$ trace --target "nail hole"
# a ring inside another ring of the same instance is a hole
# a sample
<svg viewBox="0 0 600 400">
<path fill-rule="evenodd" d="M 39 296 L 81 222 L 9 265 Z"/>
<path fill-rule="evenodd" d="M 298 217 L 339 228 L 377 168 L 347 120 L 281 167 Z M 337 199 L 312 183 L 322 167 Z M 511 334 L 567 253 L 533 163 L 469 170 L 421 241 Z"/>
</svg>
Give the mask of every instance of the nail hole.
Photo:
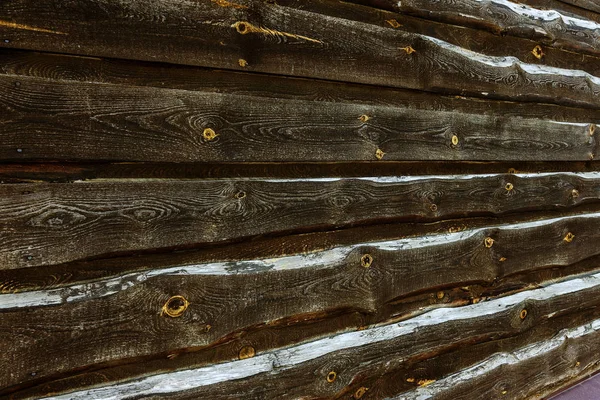
<svg viewBox="0 0 600 400">
<path fill-rule="evenodd" d="M 459 140 L 458 136 L 454 135 L 453 135 L 451 139 L 451 141 L 452 145 L 457 146 L 459 142 Z"/>
<path fill-rule="evenodd" d="M 327 378 L 326 377 L 327 382 L 332 383 L 336 380 L 337 374 L 335 371 L 332 371 L 328 373 Z"/>
<path fill-rule="evenodd" d="M 203 132 L 203 136 L 205 140 L 210 141 L 214 140 L 218 135 L 217 135 L 213 129 L 209 128 L 205 128 Z"/>
<path fill-rule="evenodd" d="M 579 193 L 578 190 L 574 189 L 571 192 L 572 197 L 575 199 L 579 197 Z"/>
<path fill-rule="evenodd" d="M 485 247 L 490 248 L 492 247 L 494 243 L 494 239 L 490 237 L 487 237 L 484 242 L 485 246 Z"/>
<path fill-rule="evenodd" d="M 385 154 L 381 149 L 377 149 L 375 155 L 378 160 L 384 159 L 383 158 Z"/>
<path fill-rule="evenodd" d="M 541 46 L 537 45 L 533 48 L 532 53 L 537 59 L 541 59 L 542 58 L 544 54 L 542 49 Z"/>
<path fill-rule="evenodd" d="M 430 205 L 430 209 L 432 212 L 436 212 L 438 210 L 438 206 L 436 204 L 432 204 Z"/>
<path fill-rule="evenodd" d="M 505 188 L 508 191 L 512 191 L 514 187 L 512 183 L 508 182 L 510 183 L 506 183 Z"/>
<path fill-rule="evenodd" d="M 528 310 L 525 309 L 521 310 L 520 315 L 520 319 L 523 320 L 527 317 L 527 311 Z"/>
<path fill-rule="evenodd" d="M 564 241 L 568 243 L 572 242 L 575 236 L 575 235 L 570 232 L 569 231 L 565 237 L 564 236 Z"/>
<path fill-rule="evenodd" d="M 361 387 L 355 392 L 354 397 L 355 399 L 359 399 L 363 397 L 364 395 L 368 390 L 369 389 L 365 387 Z"/>
<path fill-rule="evenodd" d="M 509 174 L 513 174 L 517 173 L 517 170 L 514 168 L 509 168 L 508 171 Z"/>
<path fill-rule="evenodd" d="M 177 295 L 170 298 L 165 304 L 162 309 L 162 313 L 174 318 L 181 316 L 188 306 L 189 302 L 182 296 Z"/>
<path fill-rule="evenodd" d="M 372 265 L 373 259 L 373 257 L 369 254 L 364 254 L 361 258 L 361 264 L 364 268 L 368 268 Z"/>
<path fill-rule="evenodd" d="M 441 300 L 442 299 L 445 297 L 445 293 L 443 291 L 439 291 L 438 293 L 437 291 L 437 298 Z"/>
<path fill-rule="evenodd" d="M 240 191 L 234 195 L 238 199 L 242 199 L 246 197 L 246 193 L 244 191 Z"/>
<path fill-rule="evenodd" d="M 255 356 L 255 349 L 251 346 L 245 346 L 241 348 L 238 354 L 240 360 L 251 358 Z"/>
</svg>

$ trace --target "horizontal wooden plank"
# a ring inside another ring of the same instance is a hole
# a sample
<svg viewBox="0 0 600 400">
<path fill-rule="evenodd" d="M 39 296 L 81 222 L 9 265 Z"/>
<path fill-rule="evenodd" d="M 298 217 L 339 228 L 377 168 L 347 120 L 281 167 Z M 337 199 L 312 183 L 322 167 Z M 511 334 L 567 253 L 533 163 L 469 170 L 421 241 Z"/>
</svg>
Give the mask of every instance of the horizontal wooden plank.
<svg viewBox="0 0 600 400">
<path fill-rule="evenodd" d="M 226 71 L 159 63 L 137 62 L 113 59 L 73 56 L 0 48 L 0 73 L 10 78 L 16 89 L 22 84 L 21 77 L 35 77 L 53 81 L 71 81 L 120 84 L 127 86 L 147 86 L 205 92 L 265 97 L 270 102 L 284 98 L 319 102 L 346 103 L 361 105 L 400 107 L 418 110 L 449 111 L 495 116 L 542 119 L 549 119 L 561 122 L 578 122 L 587 121 L 600 123 L 600 111 L 548 104 L 528 103 L 526 108 L 520 103 L 430 93 L 421 91 L 329 81 L 315 81 L 307 79 L 232 71 Z M 598 65 L 586 57 L 579 55 L 585 65 Z M 560 59 L 567 58 L 561 54 Z"/>
<path fill-rule="evenodd" d="M 20 369 L 13 367 L 0 386 L 6 387 L 102 363 L 198 350 L 235 339 L 249 331 L 263 331 L 266 335 L 251 344 L 257 349 L 267 349 L 274 345 L 268 329 L 279 326 L 282 346 L 307 338 L 311 330 L 287 337 L 285 328 L 311 320 L 324 323 L 317 330 L 321 335 L 355 327 L 358 322 L 367 326 L 418 312 L 417 306 L 459 305 L 469 301 L 478 302 L 500 288 L 519 287 L 520 278 L 512 281 L 510 277 L 549 267 L 567 267 L 600 254 L 600 249 L 588 245 L 598 240 L 600 233 L 596 229 L 600 216 L 595 213 L 517 224 L 492 226 L 456 232 L 339 247 L 319 252 L 273 259 L 191 265 L 141 272 L 54 289 L 0 294 L 2 338 L 20 338 L 8 350 L 6 362 L 19 360 Z M 178 319 L 164 315 L 164 306 L 172 296 L 182 296 L 189 305 Z M 233 355 L 225 351 L 209 354 L 216 363 Z M 342 324 L 331 324 L 330 318 L 344 314 L 351 318 Z M 68 352 L 69 357 L 57 365 L 53 352 Z M 96 347 L 98 338 L 113 338 Z M 43 325 L 43 334 L 29 335 Z M 597 268 L 593 263 L 585 268 Z"/>
<path fill-rule="evenodd" d="M 575 51 L 581 51 L 600 56 L 600 22 L 585 18 L 590 15 L 584 11 L 575 15 L 571 13 L 553 9 L 546 9 L 547 0 L 543 1 L 544 6 L 539 6 L 540 1 L 532 0 L 521 2 L 515 2 L 508 0 L 468 0 L 452 1 L 410 0 L 398 2 L 391 0 L 355 0 L 360 3 L 373 5 L 396 11 L 443 22 L 485 29 L 498 34 L 515 36 L 539 40 L 541 43 Z M 529 2 L 533 2 L 535 6 L 525 5 Z"/>
<path fill-rule="evenodd" d="M 563 344 L 569 342 L 576 344 L 581 340 L 597 339 L 599 311 L 595 309 L 600 293 L 600 274 L 555 283 L 549 286 L 463 307 L 453 309 L 451 314 L 447 309 L 436 309 L 408 320 L 352 332 L 345 332 L 295 346 L 264 352 L 259 351 L 255 357 L 192 369 L 163 373 L 107 386 L 81 390 L 55 398 L 94 399 L 111 397 L 130 398 L 145 396 L 184 398 L 194 398 L 201 394 L 215 399 L 236 397 L 243 393 L 251 398 L 291 396 L 330 397 L 358 393 L 361 387 L 373 394 L 393 395 L 398 393 L 386 393 L 386 386 L 372 386 L 381 375 L 400 369 L 408 361 L 433 357 L 466 345 L 473 345 L 503 340 L 504 351 L 513 355 L 499 354 L 487 359 L 492 354 L 470 353 L 469 362 L 485 366 L 474 370 L 484 375 L 495 371 L 503 365 L 520 365 L 518 355 L 542 356 L 555 349 L 564 349 Z M 405 392 L 406 396 L 415 396 L 427 390 L 443 390 L 446 381 L 439 379 L 425 388 Z M 491 385 L 483 386 L 487 392 L 506 390 L 507 398 L 515 398 L 529 388 L 510 391 Z M 458 392 L 465 387 L 462 380 L 458 379 L 450 388 Z M 331 383 L 326 380 L 332 370 L 337 374 Z M 589 360 L 582 351 L 575 354 Z M 524 347 L 528 341 L 534 344 L 530 347 Z M 256 388 L 248 393 L 248 387 Z M 562 329 L 562 334 L 555 336 Z"/>
<path fill-rule="evenodd" d="M 156 61 L 232 69 L 433 91 L 445 93 L 477 95 L 492 98 L 566 104 L 599 109 L 600 78 L 579 70 L 557 68 L 523 62 L 513 57 L 492 57 L 469 51 L 433 37 L 349 20 L 261 2 L 240 1 L 241 7 L 225 7 L 216 2 L 153 2 L 151 7 L 145 2 L 91 0 L 73 5 L 56 0 L 41 3 L 30 0 L 4 1 L 0 10 L 5 17 L 19 22 L 0 24 L 0 46 L 85 55 Z"/>
<path fill-rule="evenodd" d="M 417 177 L 281 179 L 241 179 L 173 181 L 157 180 L 126 180 L 39 184 L 6 184 L 0 186 L 0 204 L 4 211 L 0 217 L 0 228 L 4 239 L 0 245 L 0 269 L 7 269 L 56 264 L 100 255 L 163 248 L 182 248 L 209 243 L 232 241 L 259 235 L 274 234 L 279 235 L 385 222 L 436 220 L 455 217 L 498 215 L 522 211 L 563 209 L 583 204 L 596 204 L 600 196 L 597 172 L 586 173 L 459 175 Z"/>
<path fill-rule="evenodd" d="M 393 2 L 384 3 L 380 1 L 366 0 L 352 0 L 354 3 L 325 0 L 312 1 L 308 2 L 300 0 L 279 0 L 277 4 L 336 17 L 387 27 L 389 29 L 397 29 L 418 34 L 425 34 L 466 49 L 489 56 L 496 56 L 501 57 L 512 56 L 524 62 L 560 68 L 583 70 L 597 77 L 600 71 L 599 58 L 591 55 L 578 53 L 543 44 L 538 40 L 514 36 L 502 35 L 480 29 L 439 22 L 435 20 L 414 17 L 405 13 L 394 12 Z M 526 0 L 519 3 L 529 4 L 540 9 L 562 9 L 558 5 L 570 9 L 574 8 L 558 1 L 553 1 L 550 6 L 548 0 Z M 584 15 L 578 15 L 596 22 L 600 22 L 600 15 L 583 11 Z M 368 6 L 383 7 L 365 10 L 364 5 Z"/>
<path fill-rule="evenodd" d="M 284 99 L 272 102 L 260 97 L 156 88 L 53 81 L 49 82 L 36 78 L 21 78 L 19 87 L 15 89 L 12 77 L 0 77 L 0 122 L 3 127 L 0 137 L 0 160 L 52 159 L 187 162 L 310 161 L 403 160 L 587 161 L 595 157 L 600 143 L 597 139 L 596 126 L 592 121 L 571 122 L 483 115 L 450 111 L 417 111 L 406 108 Z"/>
</svg>

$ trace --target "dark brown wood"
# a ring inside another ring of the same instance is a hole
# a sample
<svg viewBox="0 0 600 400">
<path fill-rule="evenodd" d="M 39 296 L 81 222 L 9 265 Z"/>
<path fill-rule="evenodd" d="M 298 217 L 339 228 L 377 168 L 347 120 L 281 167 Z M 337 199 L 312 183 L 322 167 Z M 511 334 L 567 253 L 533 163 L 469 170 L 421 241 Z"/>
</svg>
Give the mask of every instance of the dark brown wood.
<svg viewBox="0 0 600 400">
<path fill-rule="evenodd" d="M 19 22 L 0 24 L 0 46 L 94 56 L 157 61 L 352 82 L 485 97 L 577 105 L 597 109 L 599 88 L 598 81 L 577 70 L 547 70 L 541 75 L 538 66 L 528 66 L 517 60 L 492 58 L 465 51 L 461 48 L 428 36 L 361 23 L 261 2 L 239 2 L 240 7 L 229 7 L 217 2 L 172 3 L 154 2 L 150 7 L 144 2 L 109 2 L 105 0 L 91 0 L 75 5 L 57 0 L 42 2 L 27 0 L 13 0 L 2 3 L 2 14 Z M 368 56 L 370 63 L 362 62 Z"/>
<path fill-rule="evenodd" d="M 595 20 L 599 17 L 595 13 L 579 12 L 575 14 L 567 12 L 561 13 L 561 8 L 571 8 L 563 4 L 558 10 L 545 7 L 548 3 L 556 4 L 545 0 L 527 0 L 520 2 L 515 2 L 508 0 L 468 0 L 452 1 L 410 0 L 398 2 L 393 0 L 354 0 L 360 3 L 443 22 L 482 29 L 498 34 L 514 36 L 537 40 L 544 44 L 574 51 L 596 55 L 600 55 L 600 23 Z M 534 7 L 520 3 L 533 3 Z"/>
<path fill-rule="evenodd" d="M 417 111 L 413 109 L 355 104 L 279 99 L 276 104 L 262 97 L 238 96 L 215 93 L 55 81 L 49 82 L 35 78 L 19 78 L 21 84 L 15 89 L 12 76 L 0 79 L 0 91 L 8 95 L 0 99 L 2 131 L 0 135 L 0 158 L 5 160 L 42 159 L 87 159 L 132 161 L 209 162 L 234 161 L 311 161 L 426 160 L 586 161 L 594 158 L 598 149 L 594 123 L 587 121 L 576 123 L 558 123 L 552 120 L 513 118 L 441 111 Z"/>
<path fill-rule="evenodd" d="M 208 243 L 234 241 L 260 235 L 279 235 L 377 223 L 421 220 L 426 221 L 469 216 L 501 215 L 532 210 L 563 209 L 581 204 L 596 203 L 599 199 L 597 174 L 584 175 L 558 174 L 522 176 L 507 174 L 417 178 L 297 179 L 239 179 L 195 181 L 172 181 L 150 180 L 80 182 L 73 184 L 8 184 L 0 186 L 1 202 L 4 211 L 0 219 L 4 240 L 0 247 L 1 270 L 53 264 L 102 255 L 156 248 L 183 248 Z"/>
</svg>

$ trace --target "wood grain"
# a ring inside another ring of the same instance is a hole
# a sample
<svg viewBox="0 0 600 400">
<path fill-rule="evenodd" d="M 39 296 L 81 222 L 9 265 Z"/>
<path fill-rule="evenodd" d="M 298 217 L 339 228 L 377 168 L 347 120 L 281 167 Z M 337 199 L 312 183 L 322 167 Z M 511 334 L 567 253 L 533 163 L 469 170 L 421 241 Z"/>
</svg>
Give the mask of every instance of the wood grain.
<svg viewBox="0 0 600 400">
<path fill-rule="evenodd" d="M 260 352 L 253 358 L 176 372 L 153 375 L 138 380 L 67 394 L 64 398 L 103 398 L 110 395 L 126 398 L 130 396 L 149 396 L 181 398 L 192 398 L 200 393 L 211 398 L 231 398 L 245 393 L 252 398 L 290 396 L 331 397 L 355 393 L 361 387 L 367 387 L 374 395 L 379 388 L 385 393 L 385 387 L 372 386 L 378 377 L 401 368 L 407 362 L 443 354 L 467 343 L 473 346 L 503 340 L 504 351 L 518 354 L 530 350 L 518 348 L 529 342 L 541 349 L 551 350 L 561 346 L 565 339 L 596 338 L 598 327 L 598 310 L 594 309 L 598 299 L 598 275 L 591 275 L 584 278 L 569 280 L 545 287 L 455 309 L 449 314 L 447 309 L 439 308 L 405 321 L 352 332 L 348 332 L 274 351 Z M 475 354 L 470 357 L 470 363 L 481 363 L 492 354 Z M 332 370 L 338 373 L 334 384 L 328 384 L 325 377 Z M 564 334 L 552 339 L 562 328 Z M 517 398 L 518 391 L 514 390 L 511 398 Z M 255 387 L 251 393 L 247 392 L 247 387 Z M 494 358 L 507 358 L 501 354 Z M 524 308 L 528 313 L 522 318 Z"/>
<path fill-rule="evenodd" d="M 600 216 L 596 213 L 509 225 L 489 226 L 472 230 L 371 243 L 364 243 L 303 255 L 294 255 L 276 259 L 203 264 L 148 271 L 54 289 L 0 295 L 3 341 L 18 338 L 7 350 L 6 362 L 24 365 L 22 371 L 13 366 L 1 386 L 6 387 L 58 373 L 63 373 L 96 364 L 152 355 L 177 353 L 190 348 L 198 350 L 237 336 L 241 332 L 272 325 L 291 326 L 304 320 L 319 319 L 328 315 L 351 314 L 363 315 L 363 324 L 370 325 L 390 318 L 419 312 L 404 300 L 423 293 L 444 293 L 435 303 L 464 302 L 465 296 L 482 298 L 464 287 L 472 285 L 489 286 L 504 281 L 511 276 L 547 267 L 566 267 L 600 254 L 598 247 L 587 245 L 598 241 L 600 233 L 596 229 Z M 181 317 L 171 319 L 160 312 L 169 298 L 176 295 L 182 296 L 191 303 Z M 70 355 L 60 366 L 56 366 L 56 358 L 50 349 Z M 271 340 L 252 344 L 257 348 L 269 348 Z M 44 326 L 44 335 L 30 335 L 37 326 Z M 367 253 L 372 260 L 366 268 L 364 257 Z M 570 232 L 576 236 L 569 242 L 565 239 Z M 35 377 L 30 374 L 35 365 Z"/>
<path fill-rule="evenodd" d="M 599 197 L 597 172 L 577 174 L 562 174 L 524 175 L 513 174 L 446 176 L 366 178 L 201 180 L 197 181 L 127 180 L 80 182 L 73 184 L 7 184 L 0 186 L 2 213 L 0 223 L 3 239 L 0 249 L 1 270 L 55 264 L 95 256 L 148 249 L 188 247 L 208 243 L 232 241 L 267 234 L 284 234 L 332 229 L 360 224 L 423 220 L 427 221 L 468 216 L 502 215 L 521 211 L 563 209 L 581 204 L 597 203 Z"/>
<path fill-rule="evenodd" d="M 0 78 L 0 122 L 3 127 L 0 137 L 0 160 L 36 160 L 40 159 L 187 162 L 193 161 L 210 162 L 300 161 L 432 160 L 585 161 L 595 158 L 598 148 L 596 124 L 589 120 L 574 122 L 492 116 L 444 111 L 420 111 L 404 108 L 353 104 L 280 99 L 275 103 L 263 98 L 203 92 L 69 82 L 49 82 L 36 78 L 21 78 L 19 87 L 15 88 L 11 78 Z"/>
<path fill-rule="evenodd" d="M 549 2 L 545 0 L 527 0 L 523 2 L 515 2 L 508 0 L 471 0 L 449 1 L 413 0 L 398 2 L 390 0 L 356 0 L 360 3 L 377 6 L 396 11 L 443 22 L 484 29 L 499 35 L 509 35 L 537 40 L 547 45 L 596 55 L 600 54 L 600 22 L 596 21 L 597 15 L 584 12 L 573 14 L 569 12 L 560 12 L 560 8 L 569 7 L 564 5 L 557 10 L 545 7 Z M 534 3 L 534 7 L 524 4 Z"/>
<path fill-rule="evenodd" d="M 558 69 L 522 62 L 513 57 L 492 57 L 473 52 L 429 36 L 391 29 L 262 2 L 239 2 L 243 7 L 223 7 L 214 2 L 157 2 L 89 0 L 76 5 L 55 0 L 42 3 L 29 0 L 4 1 L 1 10 L 5 18 L 18 20 L 22 28 L 0 23 L 1 46 L 6 47 L 94 56 L 156 61 L 360 83 L 493 98 L 566 104 L 598 109 L 599 78 L 580 70 Z M 586 28 L 581 32 L 592 40 L 595 34 Z M 406 52 L 409 46 L 417 52 Z M 368 56 L 370 63 L 362 62 Z"/>
</svg>

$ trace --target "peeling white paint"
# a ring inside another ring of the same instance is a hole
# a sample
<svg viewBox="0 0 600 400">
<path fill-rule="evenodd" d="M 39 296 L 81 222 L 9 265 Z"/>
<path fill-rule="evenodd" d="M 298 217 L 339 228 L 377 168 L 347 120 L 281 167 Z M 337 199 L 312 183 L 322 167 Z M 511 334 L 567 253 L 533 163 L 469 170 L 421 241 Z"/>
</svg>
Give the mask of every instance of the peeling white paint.
<svg viewBox="0 0 600 400">
<path fill-rule="evenodd" d="M 549 286 L 463 307 L 453 308 L 451 312 L 444 308 L 436 309 L 402 322 L 356 331 L 343 333 L 288 348 L 275 350 L 249 359 L 229 362 L 198 368 L 149 376 L 141 379 L 120 383 L 107 387 L 100 387 L 58 396 L 48 397 L 54 399 L 91 400 L 104 399 L 102 400 L 122 399 L 134 396 L 145 396 L 177 392 L 223 382 L 245 378 L 263 373 L 276 373 L 296 367 L 301 363 L 307 362 L 334 352 L 373 344 L 398 338 L 440 324 L 454 321 L 467 320 L 501 313 L 522 304 L 526 300 L 541 301 L 581 291 L 600 287 L 600 273 L 562 282 Z M 482 374 L 504 363 L 514 362 L 541 354 L 560 345 L 567 337 L 579 337 L 600 329 L 600 319 L 590 324 L 564 332 L 550 341 L 530 345 L 509 355 L 500 354 L 459 374 L 458 378 L 478 374 Z M 442 385 L 441 380 L 431 385 L 414 391 L 415 396 L 428 395 L 424 390 L 434 390 Z M 430 397 L 413 397 L 424 400 Z"/>
<path fill-rule="evenodd" d="M 305 255 L 295 255 L 276 258 L 229 262 L 195 264 L 131 273 L 112 278 L 89 283 L 72 285 L 60 288 L 5 294 L 0 294 L 0 310 L 27 307 L 48 306 L 81 301 L 110 296 L 130 288 L 153 277 L 179 275 L 225 275 L 252 274 L 270 271 L 279 271 L 309 268 L 338 268 L 355 249 L 367 247 L 383 251 L 397 251 L 417 249 L 442 245 L 469 239 L 483 234 L 490 229 L 515 230 L 547 226 L 559 221 L 600 218 L 600 212 L 518 223 L 490 226 L 450 233 L 441 233 L 377 242 L 369 242 L 348 246 L 342 246 Z"/>
</svg>

